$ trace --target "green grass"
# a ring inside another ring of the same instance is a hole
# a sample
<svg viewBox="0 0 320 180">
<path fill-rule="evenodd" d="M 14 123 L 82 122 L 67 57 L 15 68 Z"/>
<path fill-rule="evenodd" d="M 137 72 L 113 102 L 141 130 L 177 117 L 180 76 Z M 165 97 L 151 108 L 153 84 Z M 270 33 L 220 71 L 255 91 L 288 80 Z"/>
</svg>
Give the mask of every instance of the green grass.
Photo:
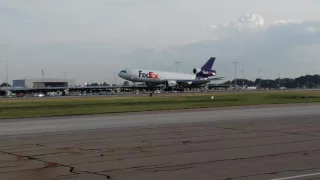
<svg viewBox="0 0 320 180">
<path fill-rule="evenodd" d="M 260 105 L 265 104 L 278 104 L 297 103 L 320 102 L 320 91 L 297 91 L 293 92 L 287 91 L 281 92 L 250 92 L 228 93 L 199 94 L 195 95 L 183 95 L 144 97 L 114 97 L 76 98 L 50 99 L 43 98 L 35 99 L 4 99 L 0 100 L 0 119 L 31 117 L 58 116 L 71 115 L 97 114 L 110 113 L 129 112 L 178 109 L 195 108 L 221 107 L 228 106 Z M 209 97 L 214 96 L 214 101 Z"/>
</svg>

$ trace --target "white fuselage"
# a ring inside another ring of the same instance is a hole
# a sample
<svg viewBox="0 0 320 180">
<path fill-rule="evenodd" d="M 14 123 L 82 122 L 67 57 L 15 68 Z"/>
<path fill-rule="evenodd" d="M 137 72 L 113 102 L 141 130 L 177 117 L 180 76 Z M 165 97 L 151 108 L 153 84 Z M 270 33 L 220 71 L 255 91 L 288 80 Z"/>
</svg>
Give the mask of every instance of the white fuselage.
<svg viewBox="0 0 320 180">
<path fill-rule="evenodd" d="M 122 78 L 129 81 L 136 82 L 141 82 L 150 83 L 161 84 L 166 82 L 164 81 L 173 80 L 195 80 L 196 76 L 197 75 L 181 73 L 173 72 L 160 71 L 156 70 L 136 69 L 124 69 L 117 75 Z"/>
</svg>

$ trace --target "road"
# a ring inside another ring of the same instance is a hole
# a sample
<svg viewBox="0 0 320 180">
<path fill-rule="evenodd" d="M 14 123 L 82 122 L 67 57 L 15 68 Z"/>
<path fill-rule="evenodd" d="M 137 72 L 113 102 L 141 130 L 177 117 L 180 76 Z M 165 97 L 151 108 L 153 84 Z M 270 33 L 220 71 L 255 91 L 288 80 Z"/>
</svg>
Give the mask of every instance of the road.
<svg viewBox="0 0 320 180">
<path fill-rule="evenodd" d="M 274 105 L 188 110 L 153 112 L 122 114 L 44 118 L 35 119 L 1 120 L 0 125 L 0 180 L 12 179 L 17 180 L 22 179 L 83 180 L 87 179 L 94 180 L 106 179 L 117 180 L 133 180 L 150 179 L 154 180 L 173 179 L 210 179 L 219 180 L 246 179 L 252 180 L 320 179 L 320 104 L 297 104 L 293 105 Z"/>
</svg>

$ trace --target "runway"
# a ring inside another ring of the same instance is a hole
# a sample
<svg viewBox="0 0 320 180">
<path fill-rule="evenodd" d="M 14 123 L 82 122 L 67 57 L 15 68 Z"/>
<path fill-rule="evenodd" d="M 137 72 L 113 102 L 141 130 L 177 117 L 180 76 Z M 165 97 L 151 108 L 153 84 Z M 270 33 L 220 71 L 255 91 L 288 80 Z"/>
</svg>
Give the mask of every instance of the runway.
<svg viewBox="0 0 320 180">
<path fill-rule="evenodd" d="M 293 105 L 274 105 L 204 109 L 122 114 L 64 117 L 10 120 L 0 120 L 0 180 L 10 179 L 15 180 L 24 179 L 79 180 L 89 179 L 94 180 L 137 180 L 146 179 L 159 180 L 168 179 L 189 180 L 193 179 L 224 180 L 247 179 L 251 180 L 320 179 L 320 104 L 297 104 Z"/>
</svg>

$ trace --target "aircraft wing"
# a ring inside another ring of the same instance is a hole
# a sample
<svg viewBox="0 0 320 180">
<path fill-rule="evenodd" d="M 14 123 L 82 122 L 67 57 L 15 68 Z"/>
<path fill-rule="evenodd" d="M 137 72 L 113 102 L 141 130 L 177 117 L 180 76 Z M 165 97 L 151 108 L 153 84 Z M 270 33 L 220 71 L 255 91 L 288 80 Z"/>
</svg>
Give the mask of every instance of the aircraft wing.
<svg viewBox="0 0 320 180">
<path fill-rule="evenodd" d="M 200 79 L 187 79 L 181 80 L 177 79 L 179 80 L 171 79 L 163 79 L 163 81 L 168 81 L 172 80 L 177 82 L 179 84 L 190 84 L 194 83 L 196 84 L 201 83 L 205 83 L 209 82 L 213 80 L 220 80 L 224 78 L 225 77 L 214 77 L 216 78 Z"/>
<path fill-rule="evenodd" d="M 193 83 L 206 83 L 209 81 L 207 80 L 201 80 L 192 79 L 188 80 L 174 80 L 179 84 L 189 84 L 189 85 Z"/>
<path fill-rule="evenodd" d="M 212 78 L 209 78 L 209 80 L 221 80 L 225 78 L 226 77 L 216 77 Z"/>
</svg>

